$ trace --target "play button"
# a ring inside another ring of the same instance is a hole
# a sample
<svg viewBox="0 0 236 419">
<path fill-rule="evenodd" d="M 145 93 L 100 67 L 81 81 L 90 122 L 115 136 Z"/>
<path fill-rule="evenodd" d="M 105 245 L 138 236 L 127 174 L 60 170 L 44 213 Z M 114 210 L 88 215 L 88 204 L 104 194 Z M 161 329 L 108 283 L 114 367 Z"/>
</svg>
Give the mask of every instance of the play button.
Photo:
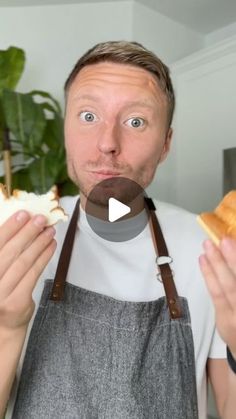
<svg viewBox="0 0 236 419">
<path fill-rule="evenodd" d="M 108 218 L 110 222 L 113 222 L 121 218 L 125 215 L 131 212 L 131 208 L 128 206 L 122 203 L 116 199 L 114 198 L 109 198 L 108 213 Z"/>
<path fill-rule="evenodd" d="M 132 180 L 118 176 L 105 179 L 97 184 L 90 192 L 87 198 L 85 210 L 87 221 L 91 228 L 97 235 L 106 240 L 116 242 L 123 242 L 134 238 L 142 232 L 146 226 L 148 221 L 148 213 L 145 208 L 144 201 L 146 194 L 142 187 Z"/>
</svg>

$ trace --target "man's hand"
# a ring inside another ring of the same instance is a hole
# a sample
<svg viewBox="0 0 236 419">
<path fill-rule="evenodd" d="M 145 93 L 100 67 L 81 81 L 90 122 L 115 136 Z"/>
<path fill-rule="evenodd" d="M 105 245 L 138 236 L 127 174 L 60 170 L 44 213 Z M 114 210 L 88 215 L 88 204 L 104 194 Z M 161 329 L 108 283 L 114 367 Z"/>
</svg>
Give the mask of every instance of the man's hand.
<svg viewBox="0 0 236 419">
<path fill-rule="evenodd" d="M 55 231 L 52 227 L 46 227 L 46 218 L 41 215 L 31 217 L 26 211 L 19 211 L 7 220 L 0 228 L 0 369 L 1 373 L 0 388 L 0 418 L 3 417 L 16 372 L 24 342 L 28 325 L 34 311 L 35 304 L 32 298 L 32 292 L 40 275 L 52 256 L 56 247 L 56 243 L 53 238 Z"/>
<path fill-rule="evenodd" d="M 38 279 L 54 252 L 57 244 L 53 238 L 55 231 L 53 227 L 46 227 L 46 219 L 43 215 L 38 215 L 31 218 L 27 212 L 23 211 L 19 211 L 7 220 L 0 228 L 0 331 L 3 330 L 10 332 L 21 328 L 27 326 L 33 313 L 35 305 L 31 295 Z"/>
<path fill-rule="evenodd" d="M 206 281 L 207 286 L 212 298 L 215 307 L 217 328 L 222 338 L 229 348 L 234 358 L 236 359 L 236 241 L 229 238 L 224 238 L 220 243 L 219 249 L 210 240 L 206 240 L 203 245 L 204 246 L 205 254 L 200 256 L 199 261 L 201 270 Z"/>
</svg>

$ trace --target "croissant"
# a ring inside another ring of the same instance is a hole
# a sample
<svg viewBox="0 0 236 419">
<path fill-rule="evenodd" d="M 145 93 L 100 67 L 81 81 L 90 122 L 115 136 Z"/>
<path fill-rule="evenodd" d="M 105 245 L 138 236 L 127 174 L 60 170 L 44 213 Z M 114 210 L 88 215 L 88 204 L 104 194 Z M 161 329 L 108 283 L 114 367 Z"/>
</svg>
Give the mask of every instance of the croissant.
<svg viewBox="0 0 236 419">
<path fill-rule="evenodd" d="M 56 224 L 59 220 L 66 221 L 68 218 L 64 211 L 59 205 L 59 199 L 56 186 L 53 186 L 46 194 L 38 195 L 34 193 L 15 189 L 10 197 L 7 196 L 6 189 L 4 185 L 0 183 L 0 225 L 4 223 L 9 217 L 19 210 L 25 210 L 31 214 L 31 215 L 42 214 L 47 217 L 47 226 Z"/>
<path fill-rule="evenodd" d="M 197 219 L 199 223 L 213 241 L 214 243 L 218 245 L 221 239 L 226 236 L 236 239 L 236 190 L 232 190 L 227 194 L 225 196 L 213 212 L 204 212 L 197 216 Z"/>
</svg>

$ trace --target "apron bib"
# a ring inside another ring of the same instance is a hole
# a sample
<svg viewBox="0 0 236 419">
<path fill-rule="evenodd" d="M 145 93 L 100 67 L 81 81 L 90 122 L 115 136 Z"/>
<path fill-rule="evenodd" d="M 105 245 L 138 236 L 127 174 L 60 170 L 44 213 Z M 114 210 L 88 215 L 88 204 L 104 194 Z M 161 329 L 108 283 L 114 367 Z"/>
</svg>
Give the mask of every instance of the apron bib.
<svg viewBox="0 0 236 419">
<path fill-rule="evenodd" d="M 46 281 L 37 313 L 30 334 L 15 403 L 12 419 L 198 419 L 194 350 L 190 316 L 187 300 L 178 296 L 169 264 L 170 259 L 155 212 L 154 204 L 150 198 L 145 198 L 145 206 L 150 215 L 149 221 L 153 240 L 157 255 L 158 275 L 162 280 L 166 296 L 154 301 L 144 302 L 135 302 L 119 301 L 107 296 L 83 289 L 66 282 L 66 278 L 79 214 L 79 199 L 76 206 L 67 233 L 59 260 L 55 279 Z"/>
</svg>

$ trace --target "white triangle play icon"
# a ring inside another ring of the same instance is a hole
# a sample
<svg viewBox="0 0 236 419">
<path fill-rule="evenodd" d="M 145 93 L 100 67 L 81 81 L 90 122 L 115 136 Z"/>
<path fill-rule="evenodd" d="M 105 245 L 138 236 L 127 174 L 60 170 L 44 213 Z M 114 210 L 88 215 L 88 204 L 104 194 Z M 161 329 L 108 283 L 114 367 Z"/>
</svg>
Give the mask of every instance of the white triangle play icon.
<svg viewBox="0 0 236 419">
<path fill-rule="evenodd" d="M 109 221 L 112 222 L 116 221 L 117 220 L 127 214 L 131 212 L 131 208 L 114 198 L 109 198 L 108 217 Z"/>
</svg>

